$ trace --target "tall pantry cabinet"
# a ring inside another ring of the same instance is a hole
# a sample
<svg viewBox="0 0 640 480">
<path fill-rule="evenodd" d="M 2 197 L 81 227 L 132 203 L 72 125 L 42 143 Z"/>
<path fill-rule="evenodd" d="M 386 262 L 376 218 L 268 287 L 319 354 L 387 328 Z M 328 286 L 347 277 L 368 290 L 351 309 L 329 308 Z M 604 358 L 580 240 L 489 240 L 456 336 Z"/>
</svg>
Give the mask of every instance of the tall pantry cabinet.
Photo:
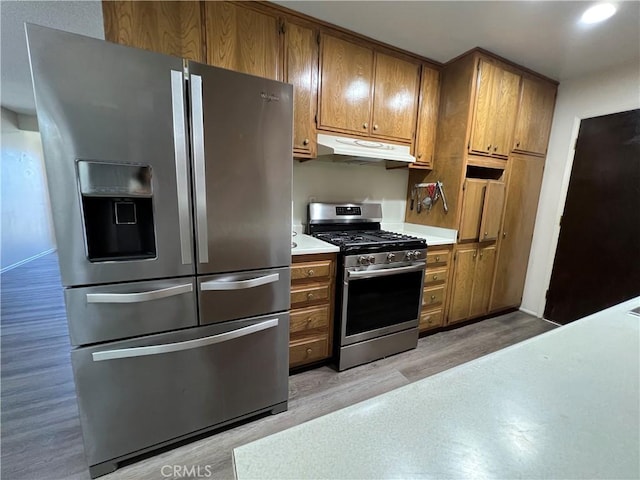
<svg viewBox="0 0 640 480">
<path fill-rule="evenodd" d="M 458 243 L 454 246 L 451 278 L 444 324 L 449 325 L 519 306 L 523 291 L 557 87 L 557 83 L 480 49 L 475 49 L 445 65 L 441 73 L 441 96 L 433 171 L 410 170 L 408 196 L 414 184 L 439 181 L 443 182 L 449 205 L 448 214 L 438 207 L 419 213 L 407 207 L 406 222 L 458 229 Z"/>
</svg>

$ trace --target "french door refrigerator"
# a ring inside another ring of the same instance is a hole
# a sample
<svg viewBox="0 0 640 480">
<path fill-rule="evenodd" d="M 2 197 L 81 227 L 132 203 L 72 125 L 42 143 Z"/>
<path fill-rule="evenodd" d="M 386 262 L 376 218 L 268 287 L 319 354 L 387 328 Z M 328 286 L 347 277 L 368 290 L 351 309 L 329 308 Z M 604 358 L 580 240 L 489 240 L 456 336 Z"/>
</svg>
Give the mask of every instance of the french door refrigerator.
<svg viewBox="0 0 640 480">
<path fill-rule="evenodd" d="M 288 356 L 292 156 L 292 89 L 290 85 L 34 25 L 26 27 L 38 119 L 43 145 L 72 348 L 71 355 L 86 453 L 92 478 L 114 470 L 120 461 L 170 443 L 260 413 L 286 411 L 288 395 Z"/>
</svg>

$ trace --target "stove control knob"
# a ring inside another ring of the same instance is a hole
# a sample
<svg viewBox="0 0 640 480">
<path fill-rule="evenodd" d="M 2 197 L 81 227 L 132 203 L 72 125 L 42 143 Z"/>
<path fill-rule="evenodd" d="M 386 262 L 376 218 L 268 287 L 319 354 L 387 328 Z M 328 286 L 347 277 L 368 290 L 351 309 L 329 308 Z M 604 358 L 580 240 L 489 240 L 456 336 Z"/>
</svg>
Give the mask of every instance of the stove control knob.
<svg viewBox="0 0 640 480">
<path fill-rule="evenodd" d="M 358 260 L 358 263 L 361 265 L 368 265 L 369 263 L 369 258 L 365 256 L 360 256 Z"/>
<path fill-rule="evenodd" d="M 406 252 L 405 257 L 406 260 L 413 260 L 414 256 L 414 252 L 408 251 L 410 252 Z"/>
<path fill-rule="evenodd" d="M 421 256 L 421 252 L 419 251 L 414 251 L 413 254 L 414 252 L 414 257 L 415 259 L 419 259 Z"/>
<path fill-rule="evenodd" d="M 387 261 L 391 262 L 394 261 L 395 257 L 395 254 L 393 253 L 389 253 L 387 256 Z"/>
<path fill-rule="evenodd" d="M 373 264 L 377 261 L 376 260 L 375 256 L 369 256 L 368 258 L 369 264 Z"/>
</svg>

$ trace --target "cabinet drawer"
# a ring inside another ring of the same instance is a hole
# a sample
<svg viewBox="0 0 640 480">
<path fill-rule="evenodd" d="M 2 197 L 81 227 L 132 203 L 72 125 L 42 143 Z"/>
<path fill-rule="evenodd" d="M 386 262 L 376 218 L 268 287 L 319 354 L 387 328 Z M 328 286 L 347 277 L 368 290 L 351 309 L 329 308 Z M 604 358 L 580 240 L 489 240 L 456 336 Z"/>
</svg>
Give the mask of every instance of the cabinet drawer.
<svg viewBox="0 0 640 480">
<path fill-rule="evenodd" d="M 447 281 L 448 273 L 448 268 L 430 268 L 426 270 L 425 274 L 424 287 L 440 285 Z"/>
<path fill-rule="evenodd" d="M 426 259 L 427 268 L 431 267 L 448 265 L 450 256 L 450 250 L 438 250 L 434 251 L 428 251 L 427 254 L 427 261 Z"/>
<path fill-rule="evenodd" d="M 331 261 L 322 261 L 318 262 L 308 262 L 297 264 L 293 264 L 291 267 L 291 277 L 292 281 L 307 279 L 325 279 L 330 277 L 331 271 Z"/>
<path fill-rule="evenodd" d="M 422 304 L 423 309 L 438 306 L 443 304 L 444 300 L 445 285 L 439 287 L 424 289 L 423 293 L 423 297 Z"/>
<path fill-rule="evenodd" d="M 438 310 L 424 311 L 420 314 L 419 329 L 424 330 L 442 326 L 443 324 L 443 309 L 436 309 Z"/>
<path fill-rule="evenodd" d="M 328 336 L 319 337 L 315 337 L 312 339 L 291 345 L 289 351 L 290 359 L 289 357 L 290 367 L 319 360 L 329 356 L 328 347 Z"/>
<path fill-rule="evenodd" d="M 324 305 L 320 306 L 303 309 L 299 309 L 291 311 L 290 334 L 297 332 L 313 329 L 329 327 L 329 305 Z"/>
<path fill-rule="evenodd" d="M 328 301 L 330 297 L 330 282 L 325 283 L 298 286 L 291 288 L 291 306 L 294 307 L 309 305 L 322 301 Z"/>
</svg>

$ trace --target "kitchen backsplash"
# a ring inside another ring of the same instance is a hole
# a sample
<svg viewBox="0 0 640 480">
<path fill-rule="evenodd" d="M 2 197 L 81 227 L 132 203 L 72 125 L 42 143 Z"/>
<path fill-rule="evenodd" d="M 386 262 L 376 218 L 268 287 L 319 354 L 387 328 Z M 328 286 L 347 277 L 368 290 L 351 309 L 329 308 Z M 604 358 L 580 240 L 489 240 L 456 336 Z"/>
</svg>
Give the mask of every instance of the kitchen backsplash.
<svg viewBox="0 0 640 480">
<path fill-rule="evenodd" d="M 378 202 L 382 204 L 383 215 L 385 222 L 396 223 L 404 222 L 408 176 L 408 169 L 387 170 L 383 162 L 367 165 L 349 164 L 313 160 L 306 162 L 295 161 L 293 168 L 293 224 L 298 225 L 306 223 L 307 211 L 307 205 L 310 201 L 325 202 Z"/>
</svg>

